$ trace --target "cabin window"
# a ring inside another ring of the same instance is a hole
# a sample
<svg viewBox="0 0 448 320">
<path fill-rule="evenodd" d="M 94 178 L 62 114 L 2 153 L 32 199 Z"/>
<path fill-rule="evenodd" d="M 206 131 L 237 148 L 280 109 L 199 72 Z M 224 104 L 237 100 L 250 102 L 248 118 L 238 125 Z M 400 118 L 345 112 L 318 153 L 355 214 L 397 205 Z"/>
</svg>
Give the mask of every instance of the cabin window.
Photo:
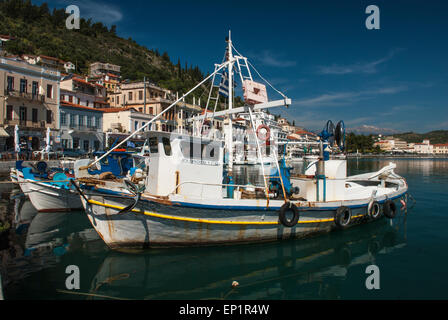
<svg viewBox="0 0 448 320">
<path fill-rule="evenodd" d="M 157 137 L 150 137 L 148 140 L 150 149 L 150 153 L 158 153 L 158 144 Z"/>
<path fill-rule="evenodd" d="M 189 159 L 205 160 L 218 161 L 219 153 L 214 150 L 218 147 L 215 145 L 204 143 L 195 143 L 192 141 L 181 141 L 180 145 L 182 154 L 184 158 Z"/>
<path fill-rule="evenodd" d="M 170 139 L 166 137 L 162 137 L 162 141 L 164 149 L 165 155 L 167 156 L 171 156 L 172 154 L 171 148 Z"/>
</svg>

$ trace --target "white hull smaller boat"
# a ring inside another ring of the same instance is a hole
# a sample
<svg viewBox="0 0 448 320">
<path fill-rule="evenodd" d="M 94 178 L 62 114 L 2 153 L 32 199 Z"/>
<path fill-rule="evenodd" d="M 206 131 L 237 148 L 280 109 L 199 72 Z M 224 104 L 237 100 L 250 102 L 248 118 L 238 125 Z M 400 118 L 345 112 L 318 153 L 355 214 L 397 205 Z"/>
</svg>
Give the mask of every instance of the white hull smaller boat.
<svg viewBox="0 0 448 320">
<path fill-rule="evenodd" d="M 79 196 L 75 191 L 52 185 L 29 180 L 26 179 L 28 187 L 28 195 L 34 207 L 40 212 L 62 211 L 81 210 L 82 206 Z"/>
<path fill-rule="evenodd" d="M 38 178 L 31 172 L 31 168 L 22 168 L 22 170 L 16 169 L 18 182 L 24 194 L 29 197 L 30 200 L 34 207 L 40 212 L 63 211 L 77 210 L 82 209 L 82 204 L 76 191 L 70 188 L 69 178 L 64 173 L 56 173 L 51 180 L 43 180 Z"/>
</svg>

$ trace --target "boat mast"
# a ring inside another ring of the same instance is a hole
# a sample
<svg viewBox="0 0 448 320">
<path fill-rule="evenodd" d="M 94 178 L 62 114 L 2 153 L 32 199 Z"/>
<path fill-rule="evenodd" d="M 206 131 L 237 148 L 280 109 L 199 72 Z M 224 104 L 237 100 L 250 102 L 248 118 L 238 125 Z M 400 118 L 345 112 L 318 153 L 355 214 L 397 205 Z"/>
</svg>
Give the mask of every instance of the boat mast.
<svg viewBox="0 0 448 320">
<path fill-rule="evenodd" d="M 229 30 L 229 34 L 227 42 L 228 44 L 227 52 L 228 60 L 228 79 L 229 83 L 228 88 L 228 109 L 231 110 L 233 109 L 233 70 L 234 60 L 232 51 L 231 30 Z M 233 127 L 231 114 L 229 112 L 228 118 L 229 124 L 228 129 L 227 142 L 229 157 L 229 175 L 233 174 L 232 173 L 233 167 Z"/>
</svg>

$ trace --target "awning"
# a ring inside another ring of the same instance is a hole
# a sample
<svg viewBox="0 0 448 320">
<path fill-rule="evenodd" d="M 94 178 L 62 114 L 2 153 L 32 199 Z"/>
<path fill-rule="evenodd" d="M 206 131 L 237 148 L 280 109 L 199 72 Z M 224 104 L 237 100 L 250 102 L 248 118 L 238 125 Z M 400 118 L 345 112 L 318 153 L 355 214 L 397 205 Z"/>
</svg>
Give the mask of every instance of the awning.
<svg viewBox="0 0 448 320">
<path fill-rule="evenodd" d="M 0 127 L 0 137 L 8 137 L 10 136 L 3 127 Z"/>
</svg>

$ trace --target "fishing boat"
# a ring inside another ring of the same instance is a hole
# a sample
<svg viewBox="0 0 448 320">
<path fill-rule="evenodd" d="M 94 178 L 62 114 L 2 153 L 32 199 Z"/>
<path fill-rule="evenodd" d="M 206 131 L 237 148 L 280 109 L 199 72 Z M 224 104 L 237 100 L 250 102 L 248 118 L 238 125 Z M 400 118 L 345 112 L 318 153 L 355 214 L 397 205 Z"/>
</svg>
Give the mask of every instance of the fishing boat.
<svg viewBox="0 0 448 320">
<path fill-rule="evenodd" d="M 83 207 L 78 193 L 72 184 L 74 177 L 72 170 L 56 168 L 51 168 L 47 170 L 46 162 L 40 161 L 35 166 L 29 167 L 23 167 L 21 161 L 17 161 L 16 165 L 17 179 L 22 190 L 29 198 L 35 208 L 40 212 L 82 210 Z M 132 167 L 136 166 L 132 159 L 133 153 L 120 149 L 112 152 L 98 164 L 98 168 L 93 168 L 88 172 L 93 176 L 106 175 L 115 179 L 120 178 L 126 175 Z M 104 154 L 104 152 L 95 152 L 96 156 Z"/>
<path fill-rule="evenodd" d="M 404 178 L 396 174 L 392 164 L 377 172 L 351 177 L 346 176 L 346 160 L 330 160 L 329 149 L 334 143 L 344 150 L 345 127 L 341 120 L 336 127 L 329 125 L 321 133 L 319 159 L 302 175 L 291 175 L 290 169 L 277 159 L 276 151 L 272 153 L 275 168 L 274 172 L 266 172 L 260 151 L 263 142 L 256 138 L 258 158 L 261 164 L 263 185 L 237 185 L 233 183 L 232 161 L 225 165 L 223 159 L 233 159 L 227 155 L 233 150 L 232 121 L 225 122 L 225 135 L 223 140 L 185 134 L 150 131 L 144 130 L 148 126 L 210 78 L 213 86 L 217 74 L 222 75 L 221 83 L 233 83 L 233 73 L 240 74 L 244 89 L 253 90 L 245 93 L 246 106 L 236 108 L 232 106 L 232 85 L 227 86 L 229 110 L 213 112 L 214 117 L 226 115 L 230 120 L 232 115 L 243 112 L 249 112 L 253 134 L 257 132 L 252 115 L 257 110 L 291 105 L 291 100 L 282 94 L 282 100 L 267 101 L 266 88 L 252 80 L 251 76 L 243 77 L 242 66 L 252 65 L 233 47 L 229 33 L 225 62 L 215 65 L 214 72 L 121 143 L 138 133 L 144 136 L 150 147 L 149 161 L 138 177 L 131 174 L 129 179 L 118 181 L 107 179 L 93 179 L 87 170 L 99 162 L 101 158 L 94 160 L 85 159 L 75 162 L 75 176 L 79 182 L 78 191 L 88 217 L 95 229 L 108 246 L 113 249 L 137 247 L 208 245 L 270 241 L 294 238 L 301 238 L 338 229 L 343 229 L 383 217 L 393 218 L 398 212 L 395 202 L 402 197 L 404 202 L 408 187 Z M 208 116 L 207 109 L 204 115 L 193 117 L 191 121 L 203 121 Z"/>
<path fill-rule="evenodd" d="M 19 184 L 22 190 L 29 198 L 31 202 L 38 212 L 64 211 L 68 211 L 76 209 L 83 209 L 78 195 L 71 188 L 70 180 L 73 180 L 73 176 L 66 172 L 47 172 L 37 173 L 32 171 L 32 168 L 28 167 L 23 167 L 21 168 L 17 168 L 18 174 L 17 176 Z M 41 165 L 46 162 L 40 162 Z"/>
</svg>

